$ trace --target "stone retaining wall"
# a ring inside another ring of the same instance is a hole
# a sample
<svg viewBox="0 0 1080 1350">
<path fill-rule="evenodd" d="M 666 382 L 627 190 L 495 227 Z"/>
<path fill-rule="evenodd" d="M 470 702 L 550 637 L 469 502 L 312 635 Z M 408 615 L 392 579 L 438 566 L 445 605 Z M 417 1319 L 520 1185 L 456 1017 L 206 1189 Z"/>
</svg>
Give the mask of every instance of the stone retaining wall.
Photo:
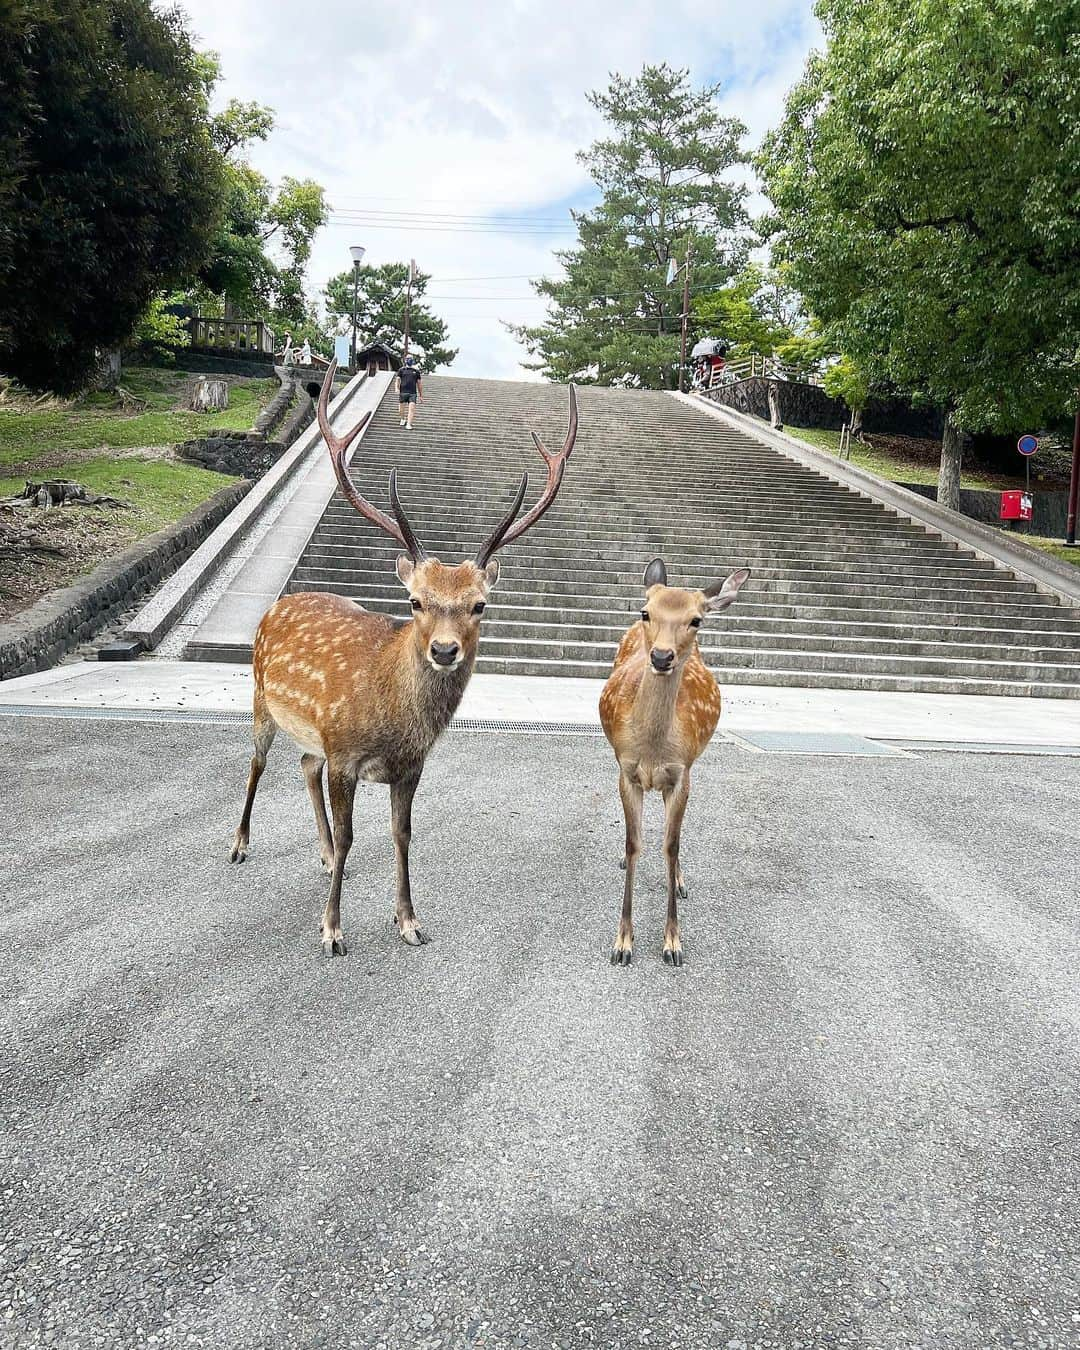
<svg viewBox="0 0 1080 1350">
<path fill-rule="evenodd" d="M 280 440 L 268 441 L 255 432 L 219 430 L 207 436 L 178 444 L 175 449 L 180 458 L 217 472 L 256 481 L 274 465 L 286 449 L 286 444 Z"/>
<path fill-rule="evenodd" d="M 1067 514 L 1067 492 L 1046 491 L 1033 488 L 1032 493 L 1032 522 L 1001 522 L 1000 517 L 1000 491 L 962 489 L 960 496 L 960 513 L 970 518 L 1018 534 L 1032 534 L 1042 537 L 1064 537 Z M 903 487 L 931 500 L 937 501 L 937 486 L 902 482 Z"/>
<path fill-rule="evenodd" d="M 102 564 L 88 576 L 37 601 L 29 610 L 0 625 L 0 680 L 51 668 L 65 655 L 152 589 L 189 556 L 249 491 L 250 482 L 229 484 L 178 522 L 137 543 L 117 557 Z"/>
<path fill-rule="evenodd" d="M 770 384 L 776 389 L 781 417 L 785 425 L 836 430 L 849 419 L 850 414 L 842 400 L 834 399 L 818 386 L 792 381 L 753 377 L 717 387 L 704 396 L 722 405 L 769 422 L 768 389 Z M 901 399 L 870 399 L 863 415 L 864 431 L 940 439 L 942 428 L 941 414 L 935 409 L 914 409 Z"/>
</svg>

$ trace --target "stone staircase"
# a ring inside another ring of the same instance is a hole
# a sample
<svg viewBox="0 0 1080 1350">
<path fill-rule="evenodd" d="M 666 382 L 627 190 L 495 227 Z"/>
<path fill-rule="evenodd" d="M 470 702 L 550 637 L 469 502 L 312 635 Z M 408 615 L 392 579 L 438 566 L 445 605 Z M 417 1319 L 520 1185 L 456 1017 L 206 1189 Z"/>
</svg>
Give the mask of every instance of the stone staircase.
<svg viewBox="0 0 1080 1350">
<path fill-rule="evenodd" d="M 665 395 L 587 387 L 580 391 L 581 430 L 559 499 L 539 525 L 500 555 L 504 569 L 484 621 L 477 670 L 528 675 L 607 676 L 619 638 L 640 608 L 643 566 L 656 553 L 665 557 L 672 584 L 701 585 L 739 565 L 754 571 L 733 609 L 705 624 L 701 644 L 707 662 L 724 683 L 1080 697 L 1080 610 L 1065 607 L 1026 582 L 787 459 L 746 434 Z M 388 470 L 397 465 L 402 499 L 427 551 L 449 562 L 472 556 L 506 505 L 522 468 L 531 471 L 526 508 L 539 492 L 544 470 L 528 435 L 534 426 L 550 447 L 561 445 L 566 423 L 567 391 L 550 385 L 429 376 L 414 431 L 400 430 L 392 390 L 383 400 L 356 454 L 352 473 L 364 494 L 385 507 Z M 373 611 L 406 614 L 405 594 L 392 569 L 398 548 L 335 495 L 305 549 L 286 589 L 345 593 Z"/>
</svg>

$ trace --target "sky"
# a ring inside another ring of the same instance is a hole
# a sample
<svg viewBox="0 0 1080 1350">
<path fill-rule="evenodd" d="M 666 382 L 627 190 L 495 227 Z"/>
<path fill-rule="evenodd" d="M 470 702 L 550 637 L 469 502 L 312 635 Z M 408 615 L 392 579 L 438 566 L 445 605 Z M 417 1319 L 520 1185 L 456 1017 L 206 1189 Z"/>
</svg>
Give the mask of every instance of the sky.
<svg viewBox="0 0 1080 1350">
<path fill-rule="evenodd" d="M 286 174 L 323 183 L 334 214 L 314 242 L 308 280 L 315 289 L 350 264 L 349 245 L 365 245 L 367 264 L 409 259 L 431 275 L 429 303 L 449 325 L 455 374 L 524 379 L 525 350 L 501 324 L 543 321 L 546 304 L 531 291 L 528 278 L 559 273 L 553 253 L 575 241 L 568 210 L 593 204 L 596 192 L 575 155 L 601 133 L 602 125 L 584 95 L 606 85 L 611 72 L 632 76 L 646 62 L 688 67 L 695 84 L 721 80 L 720 110 L 748 124 L 748 149 L 781 117 L 785 92 L 798 77 L 818 34 L 810 0 L 664 0 L 467 0 L 459 4 L 422 0 L 399 6 L 320 0 L 309 9 L 293 0 L 180 0 L 198 45 L 218 52 L 224 70 L 216 101 L 254 99 L 275 109 L 277 123 L 268 141 L 252 148 L 250 161 L 274 181 Z"/>
</svg>

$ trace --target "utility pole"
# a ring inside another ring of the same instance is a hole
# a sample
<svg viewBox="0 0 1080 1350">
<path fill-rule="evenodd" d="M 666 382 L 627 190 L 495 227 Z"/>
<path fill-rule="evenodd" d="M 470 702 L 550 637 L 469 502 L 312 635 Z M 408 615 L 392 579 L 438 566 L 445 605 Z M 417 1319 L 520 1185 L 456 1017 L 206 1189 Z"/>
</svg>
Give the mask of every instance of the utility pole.
<svg viewBox="0 0 1080 1350">
<path fill-rule="evenodd" d="M 403 356 L 407 357 L 409 353 L 409 341 L 411 294 L 412 286 L 415 278 L 416 268 L 415 260 L 411 259 L 409 265 L 406 296 L 404 315 L 404 345 Z"/>
<path fill-rule="evenodd" d="M 1078 502 L 1080 494 L 1080 409 L 1078 409 L 1075 420 L 1069 494 L 1068 499 L 1065 544 L 1071 547 L 1076 546 L 1076 533 Z"/>
<path fill-rule="evenodd" d="M 692 262 L 692 236 L 688 236 L 686 258 L 683 268 L 684 276 L 681 323 L 680 363 L 679 367 L 678 386 L 679 393 L 684 392 L 689 300 L 690 274 Z"/>
</svg>

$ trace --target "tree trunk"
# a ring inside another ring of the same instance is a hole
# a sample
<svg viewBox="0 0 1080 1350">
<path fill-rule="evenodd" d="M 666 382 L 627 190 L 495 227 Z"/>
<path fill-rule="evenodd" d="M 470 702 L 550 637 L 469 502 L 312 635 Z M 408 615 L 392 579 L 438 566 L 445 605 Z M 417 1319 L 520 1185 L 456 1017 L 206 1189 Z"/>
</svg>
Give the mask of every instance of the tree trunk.
<svg viewBox="0 0 1080 1350">
<path fill-rule="evenodd" d="M 952 510 L 960 511 L 960 490 L 963 443 L 963 434 L 956 422 L 954 413 L 950 410 L 946 415 L 942 440 L 937 500 L 939 504 Z"/>
<path fill-rule="evenodd" d="M 860 408 L 852 410 L 851 421 L 851 436 L 855 439 L 861 442 L 863 441 L 863 410 Z"/>
<path fill-rule="evenodd" d="M 192 411 L 207 412 L 225 409 L 229 407 L 228 384 L 226 380 L 201 377 L 196 384 L 192 392 L 189 405 Z"/>
<path fill-rule="evenodd" d="M 98 364 L 92 382 L 92 387 L 95 391 L 112 392 L 116 390 L 120 380 L 122 367 L 122 357 L 119 347 L 98 353 Z"/>
<path fill-rule="evenodd" d="M 775 382 L 770 381 L 767 388 L 768 404 L 772 428 L 779 430 L 783 430 L 783 423 L 780 411 L 779 396 L 778 390 Z"/>
</svg>

